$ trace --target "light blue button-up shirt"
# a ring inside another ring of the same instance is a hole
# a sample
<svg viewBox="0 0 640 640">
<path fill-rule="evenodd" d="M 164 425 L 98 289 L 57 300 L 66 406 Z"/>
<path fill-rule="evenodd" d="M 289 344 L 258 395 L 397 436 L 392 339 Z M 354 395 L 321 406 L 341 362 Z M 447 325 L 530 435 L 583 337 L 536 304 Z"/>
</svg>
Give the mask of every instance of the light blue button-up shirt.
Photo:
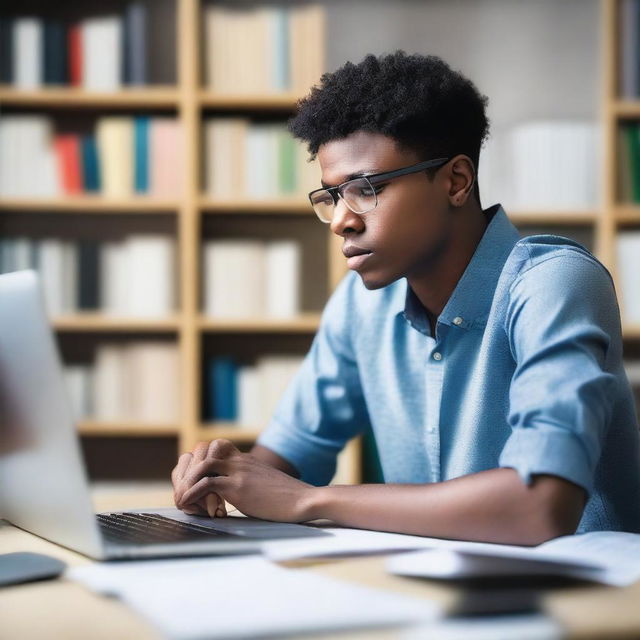
<svg viewBox="0 0 640 640">
<path fill-rule="evenodd" d="M 354 271 L 345 277 L 327 304 L 319 330 L 301 368 L 284 395 L 259 443 L 281 455 L 298 469 L 303 480 L 318 485 L 329 483 L 335 470 L 336 456 L 348 440 L 370 427 L 375 437 L 386 483 L 433 483 L 497 467 L 513 467 L 527 484 L 533 474 L 556 474 L 586 489 L 589 497 L 578 531 L 621 530 L 640 532 L 640 438 L 632 394 L 623 368 L 620 320 L 613 283 L 608 272 L 586 249 L 568 239 L 547 235 L 521 238 L 499 204 L 484 211 L 490 221 L 473 257 L 439 317 L 433 337 L 425 310 L 404 278 L 382 289 L 368 291 Z"/>
</svg>

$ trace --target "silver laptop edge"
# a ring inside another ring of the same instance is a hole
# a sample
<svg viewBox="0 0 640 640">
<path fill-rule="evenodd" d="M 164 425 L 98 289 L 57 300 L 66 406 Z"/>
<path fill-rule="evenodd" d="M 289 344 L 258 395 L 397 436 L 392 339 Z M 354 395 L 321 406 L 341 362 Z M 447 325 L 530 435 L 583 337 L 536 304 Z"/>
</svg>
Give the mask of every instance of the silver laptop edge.
<svg viewBox="0 0 640 640">
<path fill-rule="evenodd" d="M 202 542 L 181 542 L 130 547 L 119 546 L 117 550 L 105 544 L 95 517 L 86 472 L 63 378 L 60 356 L 45 312 L 44 300 L 37 274 L 32 270 L 0 275 L 0 516 L 22 529 L 96 559 L 106 559 L 244 553 L 259 550 L 264 539 L 213 540 Z M 295 529 L 306 530 L 310 535 L 322 533 L 297 525 L 251 521 L 244 518 L 220 519 L 218 524 L 206 518 L 192 518 L 175 509 L 146 509 L 139 512 L 155 512 L 185 521 L 194 520 L 217 531 L 250 535 L 253 528 L 273 526 L 273 537 L 296 537 Z"/>
</svg>

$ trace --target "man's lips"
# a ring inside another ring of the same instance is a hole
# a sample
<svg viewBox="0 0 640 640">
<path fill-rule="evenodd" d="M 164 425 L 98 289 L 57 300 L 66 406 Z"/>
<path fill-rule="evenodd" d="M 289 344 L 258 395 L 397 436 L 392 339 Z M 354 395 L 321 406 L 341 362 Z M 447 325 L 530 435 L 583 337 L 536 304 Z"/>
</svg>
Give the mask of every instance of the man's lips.
<svg viewBox="0 0 640 640">
<path fill-rule="evenodd" d="M 372 251 L 355 245 L 345 245 L 342 250 L 345 257 L 347 258 L 351 258 L 355 256 L 364 255 L 372 253 Z"/>
</svg>

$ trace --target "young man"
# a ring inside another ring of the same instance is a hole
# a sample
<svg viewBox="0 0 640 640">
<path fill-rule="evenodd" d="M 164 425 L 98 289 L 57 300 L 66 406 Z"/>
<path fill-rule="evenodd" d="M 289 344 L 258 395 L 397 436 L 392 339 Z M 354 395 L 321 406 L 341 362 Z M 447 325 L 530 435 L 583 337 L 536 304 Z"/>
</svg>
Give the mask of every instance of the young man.
<svg viewBox="0 0 640 640">
<path fill-rule="evenodd" d="M 472 83 L 437 58 L 397 53 L 377 58 L 372 56 L 326 75 L 302 102 L 290 125 L 294 135 L 306 141 L 322 168 L 322 187 L 309 195 L 315 211 L 344 241 L 343 250 L 351 270 L 330 299 L 312 348 L 252 453 L 241 453 L 225 439 L 202 444 L 180 457 L 172 476 L 177 506 L 187 512 L 225 515 L 222 498 L 251 516 L 278 521 L 304 521 L 323 517 L 348 526 L 430 536 L 530 545 L 564 534 L 601 529 L 640 531 L 640 450 L 638 426 L 630 389 L 623 370 L 620 322 L 613 284 L 607 271 L 588 251 L 570 240 L 549 235 L 521 239 L 499 204 L 482 210 L 477 180 L 479 150 L 488 130 L 486 102 Z M 386 483 L 381 485 L 326 486 L 334 472 L 336 455 L 348 440 L 370 426 L 375 436 Z"/>
</svg>

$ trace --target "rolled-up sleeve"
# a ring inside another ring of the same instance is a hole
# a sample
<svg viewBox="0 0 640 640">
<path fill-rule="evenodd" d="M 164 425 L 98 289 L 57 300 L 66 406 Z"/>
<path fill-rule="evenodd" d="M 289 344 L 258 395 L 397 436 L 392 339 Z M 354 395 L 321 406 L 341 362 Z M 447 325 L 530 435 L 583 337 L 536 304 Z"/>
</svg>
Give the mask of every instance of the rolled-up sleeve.
<svg viewBox="0 0 640 640">
<path fill-rule="evenodd" d="M 258 443 L 272 450 L 293 464 L 300 473 L 302 480 L 318 486 L 328 484 L 335 472 L 337 456 L 348 440 L 362 432 L 370 422 L 362 391 L 356 359 L 352 347 L 351 335 L 355 314 L 353 289 L 356 284 L 353 274 L 349 274 L 340 284 L 326 305 L 318 332 L 301 367 L 282 397 L 268 426 L 258 439 Z"/>
<path fill-rule="evenodd" d="M 499 459 L 499 466 L 514 468 L 527 485 L 535 474 L 550 474 L 562 477 L 582 487 L 590 494 L 593 489 L 594 475 L 616 398 L 616 377 L 607 370 L 609 350 L 612 338 L 619 334 L 619 315 L 614 289 L 609 275 L 601 265 L 584 255 L 573 252 L 547 259 L 522 273 L 511 287 L 505 326 L 516 365 L 510 388 L 508 420 L 512 430 Z"/>
</svg>

